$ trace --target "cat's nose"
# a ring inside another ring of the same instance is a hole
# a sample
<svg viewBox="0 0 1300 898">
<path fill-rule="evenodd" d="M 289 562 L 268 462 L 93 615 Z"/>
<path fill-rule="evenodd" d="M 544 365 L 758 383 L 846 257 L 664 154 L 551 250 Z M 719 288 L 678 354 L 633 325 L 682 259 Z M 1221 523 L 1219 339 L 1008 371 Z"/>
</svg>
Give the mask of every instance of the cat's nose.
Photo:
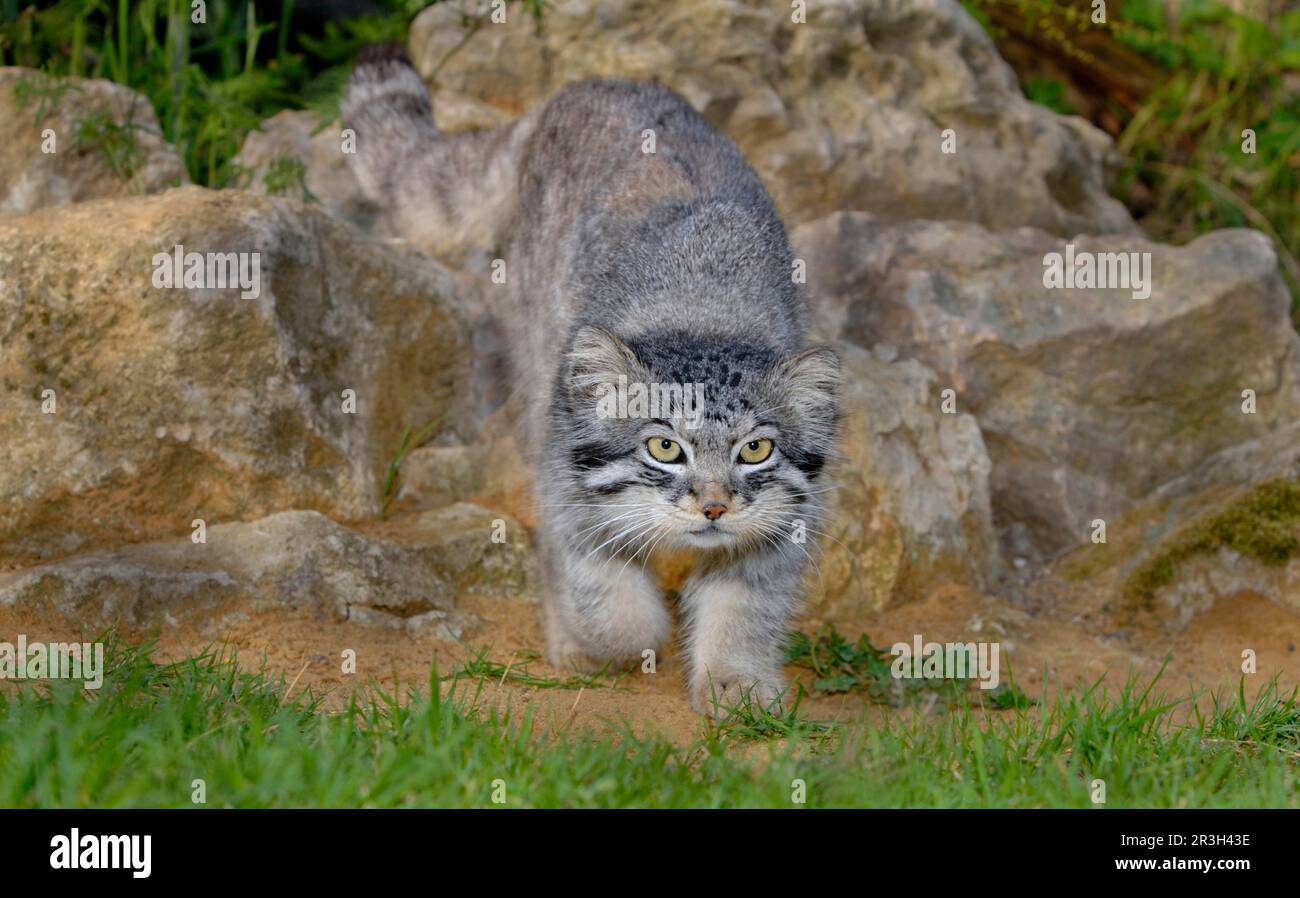
<svg viewBox="0 0 1300 898">
<path fill-rule="evenodd" d="M 705 516 L 710 520 L 716 520 L 722 516 L 727 510 L 727 505 L 721 502 L 714 501 L 705 504 L 702 509 Z"/>
</svg>

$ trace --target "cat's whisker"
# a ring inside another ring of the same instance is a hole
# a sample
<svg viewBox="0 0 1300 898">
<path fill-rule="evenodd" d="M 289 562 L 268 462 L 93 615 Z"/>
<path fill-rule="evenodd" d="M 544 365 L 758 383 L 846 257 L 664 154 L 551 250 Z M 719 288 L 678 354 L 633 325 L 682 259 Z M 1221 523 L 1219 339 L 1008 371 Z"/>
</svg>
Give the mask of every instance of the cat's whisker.
<svg viewBox="0 0 1300 898">
<path fill-rule="evenodd" d="M 584 534 L 590 532 L 591 536 L 585 536 L 578 541 L 580 547 L 599 538 L 610 529 L 611 525 L 623 522 L 616 520 L 601 522 L 583 531 Z M 653 512 L 632 513 L 627 529 L 626 528 L 609 540 L 619 539 L 620 534 L 630 532 L 642 524 L 651 520 L 654 516 Z M 596 549 L 602 548 L 606 543 Z"/>
<path fill-rule="evenodd" d="M 547 503 L 538 506 L 542 508 L 571 508 L 575 507 L 582 508 L 630 508 L 643 507 L 647 503 L 621 503 L 617 504 L 611 503 Z"/>
<path fill-rule="evenodd" d="M 633 519 L 651 513 L 647 507 L 623 512 L 609 517 L 601 517 L 589 523 L 578 531 L 578 534 L 583 534 L 609 527 L 622 521 Z"/>
<path fill-rule="evenodd" d="M 588 559 L 610 543 L 620 540 L 627 535 L 638 531 L 652 524 L 652 521 L 637 521 L 636 523 L 614 535 L 587 554 Z"/>
<path fill-rule="evenodd" d="M 658 535 L 649 540 L 631 556 L 625 562 L 618 575 L 619 580 L 629 564 L 636 559 L 643 549 L 650 547 L 656 544 L 666 535 L 667 531 L 663 531 Z M 646 562 L 650 558 L 649 552 L 646 553 Z M 658 528 L 651 528 L 651 535 Z M 643 571 L 645 562 L 643 560 Z"/>
<path fill-rule="evenodd" d="M 594 529 L 575 540 L 575 548 L 580 551 L 593 546 L 599 540 L 608 536 L 611 532 L 606 526 Z M 628 522 L 629 525 L 634 526 L 642 522 L 638 520 Z"/>
<path fill-rule="evenodd" d="M 822 538 L 830 540 L 847 549 L 848 545 L 841 540 L 827 532 L 807 525 L 805 525 L 805 529 L 810 533 Z"/>
<path fill-rule="evenodd" d="M 619 547 L 618 551 L 623 552 L 640 542 L 641 544 L 633 554 L 625 561 L 624 566 L 620 570 L 618 577 L 621 578 L 623 571 L 631 561 L 635 559 L 640 552 L 653 538 L 653 536 L 657 529 L 657 525 L 652 524 L 630 537 L 623 545 Z"/>
<path fill-rule="evenodd" d="M 616 516 L 610 518 L 602 519 L 586 527 L 579 531 L 578 536 L 610 525 L 619 521 L 623 520 L 643 514 L 651 513 L 648 506 L 640 506 L 639 508 L 629 512 L 625 512 Z"/>
<path fill-rule="evenodd" d="M 669 536 L 669 532 L 665 530 L 651 545 L 642 562 L 642 569 L 644 572 L 645 566 L 650 559 L 657 545 Z"/>
<path fill-rule="evenodd" d="M 756 528 L 771 538 L 771 544 L 775 547 L 779 547 L 780 541 L 785 539 L 782 526 L 778 523 L 766 520 L 755 523 Z M 820 583 L 824 584 L 824 576 L 818 563 L 814 557 L 802 543 L 789 539 L 789 543 L 799 549 L 813 566 L 817 573 Z"/>
<path fill-rule="evenodd" d="M 811 489 L 802 491 L 804 495 L 812 496 L 819 495 L 839 490 L 844 488 L 847 484 L 824 484 L 820 489 Z"/>
</svg>

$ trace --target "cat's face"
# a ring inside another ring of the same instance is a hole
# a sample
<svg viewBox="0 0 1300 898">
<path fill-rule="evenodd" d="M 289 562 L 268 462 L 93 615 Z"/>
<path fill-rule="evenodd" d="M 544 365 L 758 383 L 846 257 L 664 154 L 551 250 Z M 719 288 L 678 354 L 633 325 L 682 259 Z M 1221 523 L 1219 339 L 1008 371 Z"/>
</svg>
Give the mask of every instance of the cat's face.
<svg viewBox="0 0 1300 898">
<path fill-rule="evenodd" d="M 786 540 L 803 541 L 806 515 L 831 443 L 836 413 L 837 362 L 830 350 L 811 350 L 788 359 L 732 341 L 672 335 L 626 344 L 606 332 L 583 329 L 569 358 L 571 444 L 568 458 L 574 503 L 585 505 L 583 542 L 598 550 L 648 554 L 656 548 L 740 551 Z"/>
</svg>

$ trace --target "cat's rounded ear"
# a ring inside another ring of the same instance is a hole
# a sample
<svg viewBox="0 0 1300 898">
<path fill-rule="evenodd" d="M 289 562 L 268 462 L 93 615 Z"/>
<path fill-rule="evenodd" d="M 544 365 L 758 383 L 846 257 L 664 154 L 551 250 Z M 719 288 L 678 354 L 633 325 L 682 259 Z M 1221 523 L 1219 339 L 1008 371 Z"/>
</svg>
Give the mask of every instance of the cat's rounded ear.
<svg viewBox="0 0 1300 898">
<path fill-rule="evenodd" d="M 828 346 L 814 346 L 784 360 L 777 368 L 776 377 L 786 399 L 786 404 L 801 424 L 829 431 L 834 427 L 838 414 L 840 386 L 840 361 L 837 353 Z"/>
<path fill-rule="evenodd" d="M 567 358 L 568 388 L 573 395 L 591 396 L 596 394 L 602 384 L 617 384 L 620 376 L 627 378 L 627 382 L 635 381 L 641 365 L 631 348 L 609 330 L 598 326 L 584 326 L 576 332 Z"/>
</svg>

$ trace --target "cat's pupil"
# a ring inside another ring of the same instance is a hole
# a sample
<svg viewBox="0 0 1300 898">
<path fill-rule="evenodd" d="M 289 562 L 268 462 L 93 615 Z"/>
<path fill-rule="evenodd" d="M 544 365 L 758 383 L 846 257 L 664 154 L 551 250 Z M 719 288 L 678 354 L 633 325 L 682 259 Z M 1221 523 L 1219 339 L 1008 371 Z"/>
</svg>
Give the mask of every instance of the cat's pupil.
<svg viewBox="0 0 1300 898">
<path fill-rule="evenodd" d="M 671 441 L 662 438 L 661 443 L 661 449 L 666 451 L 670 449 L 672 445 Z"/>
<path fill-rule="evenodd" d="M 748 444 L 748 448 L 752 451 L 757 451 L 760 445 L 758 441 L 752 441 Z"/>
</svg>

